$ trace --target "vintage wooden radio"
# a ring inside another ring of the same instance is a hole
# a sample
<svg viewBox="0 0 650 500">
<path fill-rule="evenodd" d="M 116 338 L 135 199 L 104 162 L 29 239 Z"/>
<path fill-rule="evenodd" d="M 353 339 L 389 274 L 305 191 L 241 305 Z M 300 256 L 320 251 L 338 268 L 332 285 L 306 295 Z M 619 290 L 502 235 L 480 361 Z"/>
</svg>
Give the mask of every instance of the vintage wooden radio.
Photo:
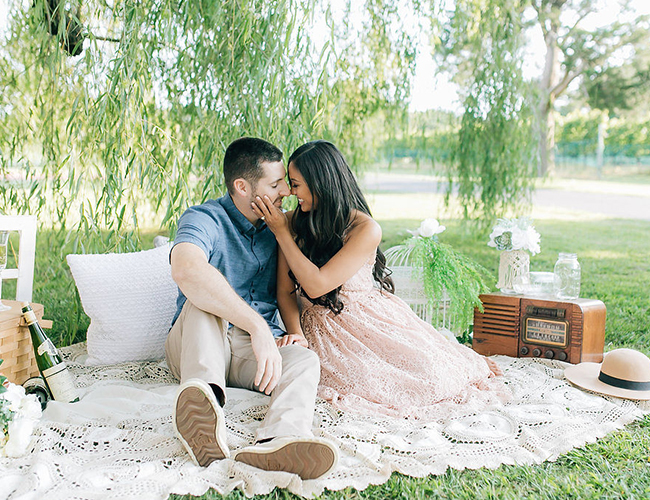
<svg viewBox="0 0 650 500">
<path fill-rule="evenodd" d="M 603 358 L 606 311 L 605 305 L 598 300 L 580 298 L 566 301 L 550 300 L 520 295 L 507 295 L 500 293 L 480 295 L 484 309 L 482 313 L 476 309 L 474 316 L 473 349 L 480 354 L 489 355 L 500 354 L 515 357 L 541 357 L 552 358 L 576 364 L 582 362 L 601 362 Z"/>
</svg>

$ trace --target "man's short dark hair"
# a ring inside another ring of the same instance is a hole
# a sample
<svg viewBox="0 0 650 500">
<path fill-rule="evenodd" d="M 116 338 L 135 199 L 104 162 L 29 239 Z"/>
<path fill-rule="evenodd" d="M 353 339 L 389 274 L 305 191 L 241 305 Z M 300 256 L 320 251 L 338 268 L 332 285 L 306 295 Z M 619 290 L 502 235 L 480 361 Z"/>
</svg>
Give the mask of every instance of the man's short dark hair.
<svg viewBox="0 0 650 500">
<path fill-rule="evenodd" d="M 264 162 L 277 162 L 282 160 L 283 154 L 276 146 L 262 139 L 249 137 L 243 137 L 232 142 L 225 151 L 223 169 L 225 182 L 229 193 L 233 195 L 234 191 L 233 183 L 236 179 L 242 178 L 248 181 L 252 186 L 256 186 L 258 181 L 265 174 L 260 165 Z"/>
</svg>

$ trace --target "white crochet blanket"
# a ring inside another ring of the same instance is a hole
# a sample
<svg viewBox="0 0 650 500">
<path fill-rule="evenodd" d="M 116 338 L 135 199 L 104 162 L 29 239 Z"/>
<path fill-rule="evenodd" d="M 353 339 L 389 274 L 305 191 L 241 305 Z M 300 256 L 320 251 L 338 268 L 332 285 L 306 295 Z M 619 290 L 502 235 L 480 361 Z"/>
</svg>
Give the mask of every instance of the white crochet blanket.
<svg viewBox="0 0 650 500">
<path fill-rule="evenodd" d="M 72 404 L 50 403 L 37 427 L 30 453 L 22 458 L 0 460 L 0 498 L 21 499 L 103 499 L 114 498 L 165 499 L 171 493 L 201 495 L 211 487 L 224 494 L 240 487 L 247 495 L 270 493 L 276 486 L 306 497 L 320 494 L 324 489 L 337 490 L 350 486 L 360 489 L 387 481 L 393 471 L 416 477 L 444 473 L 447 468 L 495 468 L 502 464 L 535 464 L 554 459 L 571 449 L 593 441 L 641 416 L 650 409 L 648 405 L 585 393 L 568 384 L 563 377 L 564 364 L 556 361 L 495 358 L 504 370 L 513 398 L 509 403 L 488 408 L 478 413 L 464 413 L 462 406 L 452 412 L 446 411 L 435 421 L 426 423 L 382 418 L 372 418 L 338 412 L 324 401 L 318 401 L 315 419 L 316 434 L 332 439 L 339 446 L 341 458 L 338 467 L 328 476 L 318 480 L 302 481 L 295 475 L 278 472 L 264 472 L 230 460 L 223 460 L 203 469 L 194 465 L 174 435 L 171 413 L 177 384 L 162 363 L 131 363 L 107 367 L 87 367 L 75 361 L 85 354 L 85 346 L 81 344 L 63 349 L 81 390 L 82 401 Z M 227 389 L 228 401 L 226 408 L 229 447 L 233 450 L 251 443 L 256 427 L 264 415 L 268 397 L 240 389 Z"/>
</svg>

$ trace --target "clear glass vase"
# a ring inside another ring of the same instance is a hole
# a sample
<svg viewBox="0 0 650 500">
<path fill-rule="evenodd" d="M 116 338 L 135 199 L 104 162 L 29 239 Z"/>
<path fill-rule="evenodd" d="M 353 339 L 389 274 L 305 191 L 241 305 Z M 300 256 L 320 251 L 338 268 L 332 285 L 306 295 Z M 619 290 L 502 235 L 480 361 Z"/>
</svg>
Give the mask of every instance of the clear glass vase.
<svg viewBox="0 0 650 500">
<path fill-rule="evenodd" d="M 526 287 L 529 283 L 529 273 L 530 257 L 527 251 L 523 250 L 505 250 L 501 252 L 498 277 L 497 287 L 502 293 L 509 294 L 516 294 L 523 293 Z"/>
</svg>

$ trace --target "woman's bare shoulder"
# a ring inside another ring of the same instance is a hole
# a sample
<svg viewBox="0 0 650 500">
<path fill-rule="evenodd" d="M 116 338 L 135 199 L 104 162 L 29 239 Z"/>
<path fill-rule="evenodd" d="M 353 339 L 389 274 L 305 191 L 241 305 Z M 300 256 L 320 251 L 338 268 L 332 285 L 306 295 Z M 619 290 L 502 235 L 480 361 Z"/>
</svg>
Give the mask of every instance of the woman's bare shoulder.
<svg viewBox="0 0 650 500">
<path fill-rule="evenodd" d="M 382 232 L 381 226 L 369 215 L 357 210 L 353 215 L 353 219 L 349 231 L 349 235 L 363 234 L 364 237 L 370 237 L 374 239 L 381 240 Z"/>
</svg>

